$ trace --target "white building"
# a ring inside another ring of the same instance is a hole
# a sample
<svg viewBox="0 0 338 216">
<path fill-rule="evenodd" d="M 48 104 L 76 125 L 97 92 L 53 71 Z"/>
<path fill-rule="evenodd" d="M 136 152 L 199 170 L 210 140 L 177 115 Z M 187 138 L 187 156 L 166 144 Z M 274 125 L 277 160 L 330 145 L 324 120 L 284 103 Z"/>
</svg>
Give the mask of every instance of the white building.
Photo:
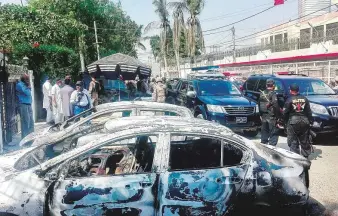
<svg viewBox="0 0 338 216">
<path fill-rule="evenodd" d="M 331 0 L 298 0 L 298 8 L 299 18 L 307 16 L 303 19 L 311 18 L 326 14 L 326 13 L 330 12 L 330 10 Z"/>
</svg>

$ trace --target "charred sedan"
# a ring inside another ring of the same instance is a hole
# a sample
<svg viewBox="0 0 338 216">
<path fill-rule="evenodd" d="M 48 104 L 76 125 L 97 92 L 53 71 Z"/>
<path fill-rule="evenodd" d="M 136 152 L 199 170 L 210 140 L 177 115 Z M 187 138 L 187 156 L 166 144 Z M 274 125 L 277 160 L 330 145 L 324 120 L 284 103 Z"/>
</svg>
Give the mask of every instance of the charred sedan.
<svg viewBox="0 0 338 216">
<path fill-rule="evenodd" d="M 1 157 L 1 161 L 9 161 L 1 164 L 0 205 L 0 212 L 6 212 L 18 215 L 172 215 L 225 215 L 239 205 L 255 204 L 282 207 L 292 205 L 304 205 L 309 198 L 308 179 L 309 161 L 301 156 L 282 149 L 256 144 L 235 134 L 222 125 L 198 119 L 171 117 L 154 117 L 148 120 L 144 117 L 123 118 L 117 121 L 107 122 L 105 126 L 107 133 L 86 140 L 92 141 L 46 161 L 44 159 L 49 151 L 27 152 L 24 157 L 30 157 L 36 165 L 26 169 L 21 169 L 26 163 L 18 162 L 18 153 Z"/>
<path fill-rule="evenodd" d="M 135 101 L 131 102 L 117 102 L 104 104 L 100 105 L 95 108 L 86 111 L 65 121 L 62 125 L 54 125 L 42 131 L 30 134 L 20 142 L 20 146 L 32 146 L 44 144 L 53 141 L 61 137 L 70 135 L 84 131 L 90 131 L 94 129 L 98 126 L 103 126 L 105 122 L 111 119 L 132 116 L 145 116 L 163 115 L 187 117 L 193 118 L 193 115 L 189 109 L 173 105 L 153 102 Z"/>
</svg>

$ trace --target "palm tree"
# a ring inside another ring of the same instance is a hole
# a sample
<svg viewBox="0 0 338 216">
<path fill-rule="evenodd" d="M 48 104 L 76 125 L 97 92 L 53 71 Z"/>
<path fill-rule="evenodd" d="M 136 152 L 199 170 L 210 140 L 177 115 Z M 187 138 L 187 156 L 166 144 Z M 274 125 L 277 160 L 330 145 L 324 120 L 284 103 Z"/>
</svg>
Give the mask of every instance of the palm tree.
<svg viewBox="0 0 338 216">
<path fill-rule="evenodd" d="M 186 12 L 190 14 L 189 18 L 187 19 L 188 31 L 188 35 L 187 33 L 188 38 L 187 42 L 188 46 L 188 52 L 190 57 L 194 59 L 194 63 L 195 61 L 196 49 L 197 46 L 202 51 L 204 51 L 204 41 L 203 34 L 200 22 L 198 18 L 198 17 L 201 13 L 203 9 L 205 4 L 205 0 L 181 0 L 177 2 L 169 2 L 168 7 L 179 13 Z"/>
<path fill-rule="evenodd" d="M 180 73 L 180 53 L 181 37 L 182 33 L 186 34 L 185 22 L 184 21 L 183 11 L 178 9 L 179 10 L 175 10 L 173 14 L 174 19 L 173 28 L 173 44 L 175 55 L 176 60 L 177 68 L 178 73 Z"/>
<path fill-rule="evenodd" d="M 166 73 L 167 71 L 168 64 L 167 60 L 168 42 L 168 33 L 169 35 L 171 29 L 170 28 L 169 15 L 167 5 L 167 1 L 165 0 L 153 0 L 153 4 L 156 8 L 155 11 L 158 15 L 160 20 L 149 23 L 146 27 L 144 31 L 146 33 L 150 30 L 155 28 L 160 29 L 161 29 L 160 35 L 161 43 L 161 53 L 163 57 L 165 68 Z"/>
</svg>

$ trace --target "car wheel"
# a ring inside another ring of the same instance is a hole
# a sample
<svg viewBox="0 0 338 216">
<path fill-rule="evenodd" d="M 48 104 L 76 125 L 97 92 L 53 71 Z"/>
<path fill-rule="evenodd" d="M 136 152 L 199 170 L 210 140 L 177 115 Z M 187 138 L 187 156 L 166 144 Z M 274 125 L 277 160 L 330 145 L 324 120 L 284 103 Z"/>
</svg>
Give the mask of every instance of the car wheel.
<svg viewBox="0 0 338 216">
<path fill-rule="evenodd" d="M 253 131 L 244 131 L 244 136 L 252 137 L 256 137 L 257 136 L 259 131 L 257 130 Z"/>
<path fill-rule="evenodd" d="M 307 169 L 305 172 L 305 184 L 308 189 L 309 187 L 309 180 L 310 182 L 309 177 L 309 172 Z"/>
</svg>

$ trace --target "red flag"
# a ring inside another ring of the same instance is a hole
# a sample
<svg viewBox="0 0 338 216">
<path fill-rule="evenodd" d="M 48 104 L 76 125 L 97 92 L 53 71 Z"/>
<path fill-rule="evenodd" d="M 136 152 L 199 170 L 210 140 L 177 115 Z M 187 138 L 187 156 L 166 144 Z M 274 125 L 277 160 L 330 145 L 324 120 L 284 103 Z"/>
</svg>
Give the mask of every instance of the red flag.
<svg viewBox="0 0 338 216">
<path fill-rule="evenodd" d="M 274 4 L 275 6 L 279 5 L 284 4 L 285 0 L 274 0 Z"/>
</svg>

